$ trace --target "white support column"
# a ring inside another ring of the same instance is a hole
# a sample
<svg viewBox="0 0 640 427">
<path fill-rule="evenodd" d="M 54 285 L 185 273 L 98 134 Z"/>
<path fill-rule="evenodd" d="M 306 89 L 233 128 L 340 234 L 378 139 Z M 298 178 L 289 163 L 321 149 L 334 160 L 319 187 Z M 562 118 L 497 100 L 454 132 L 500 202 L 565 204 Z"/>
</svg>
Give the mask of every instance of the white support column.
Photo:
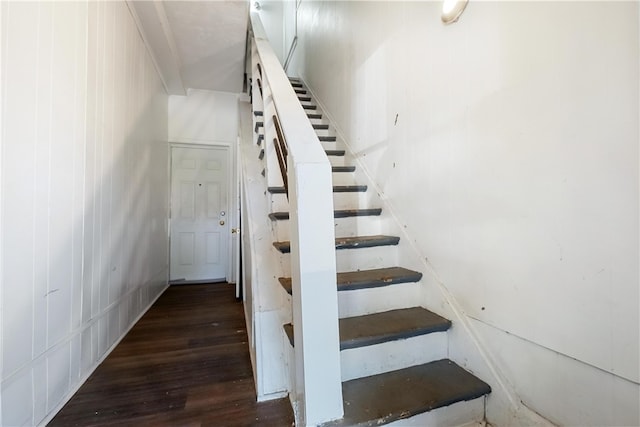
<svg viewBox="0 0 640 427">
<path fill-rule="evenodd" d="M 295 163 L 290 160 L 288 168 L 296 168 L 290 176 L 291 240 L 291 261 L 293 288 L 293 314 L 296 373 L 296 400 L 299 405 L 299 417 L 307 427 L 327 421 L 341 418 L 343 414 L 338 321 L 338 311 L 333 214 L 333 196 L 331 190 L 331 169 L 328 163 Z"/>
</svg>

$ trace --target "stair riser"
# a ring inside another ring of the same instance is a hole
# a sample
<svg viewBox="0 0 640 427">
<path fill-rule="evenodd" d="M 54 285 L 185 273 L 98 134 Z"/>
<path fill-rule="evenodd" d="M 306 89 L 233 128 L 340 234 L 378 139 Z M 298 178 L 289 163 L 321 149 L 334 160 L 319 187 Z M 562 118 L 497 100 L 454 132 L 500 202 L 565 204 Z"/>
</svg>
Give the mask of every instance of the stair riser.
<svg viewBox="0 0 640 427">
<path fill-rule="evenodd" d="M 468 401 L 459 402 L 449 406 L 443 407 L 405 419 L 400 420 L 387 424 L 387 426 L 400 427 L 435 427 L 448 426 L 469 427 L 474 423 L 480 423 L 484 418 L 485 397 L 481 397 Z"/>
<path fill-rule="evenodd" d="M 335 228 L 335 235 L 343 237 L 354 237 L 360 235 L 375 235 L 380 234 L 381 228 L 379 217 L 373 216 L 362 216 L 360 217 L 339 218 L 334 220 Z M 279 221 L 274 225 L 278 242 L 290 240 L 290 230 L 288 221 Z"/>
<path fill-rule="evenodd" d="M 366 192 L 353 192 L 351 193 L 334 193 L 333 197 L 334 203 L 334 209 L 357 209 L 370 207 L 371 205 L 367 203 L 367 196 Z M 286 196 L 283 194 L 273 194 L 272 196 L 271 212 L 285 211 L 289 211 L 289 207 Z"/>
<path fill-rule="evenodd" d="M 321 141 L 321 146 L 326 150 L 345 150 L 345 144 L 339 141 Z"/>
<path fill-rule="evenodd" d="M 345 156 L 328 156 L 329 161 L 332 166 L 349 166 L 354 164 L 354 160 L 353 159 L 350 155 L 346 154 Z M 334 148 L 330 145 L 333 144 L 333 143 L 322 143 L 325 144 L 330 144 L 326 145 L 327 149 L 332 149 Z M 336 149 L 344 149 L 341 147 L 336 147 Z"/>
<path fill-rule="evenodd" d="M 360 269 L 369 269 L 395 266 L 399 264 L 396 251 L 395 246 L 379 246 L 381 247 L 364 248 L 340 250 L 336 252 L 336 261 L 337 271 L 354 271 Z"/>
<path fill-rule="evenodd" d="M 354 173 L 332 173 L 332 181 L 334 186 L 345 185 L 359 185 L 361 181 L 358 181 Z"/>
<path fill-rule="evenodd" d="M 442 359 L 447 357 L 447 332 L 438 332 L 400 340 L 392 341 L 374 345 L 341 351 L 342 381 L 365 377 Z"/>
<path fill-rule="evenodd" d="M 389 286 L 348 291 L 338 292 L 338 302 L 339 318 L 351 317 L 368 314 L 415 306 L 420 294 L 419 289 L 420 284 L 412 283 L 404 283 Z"/>
</svg>

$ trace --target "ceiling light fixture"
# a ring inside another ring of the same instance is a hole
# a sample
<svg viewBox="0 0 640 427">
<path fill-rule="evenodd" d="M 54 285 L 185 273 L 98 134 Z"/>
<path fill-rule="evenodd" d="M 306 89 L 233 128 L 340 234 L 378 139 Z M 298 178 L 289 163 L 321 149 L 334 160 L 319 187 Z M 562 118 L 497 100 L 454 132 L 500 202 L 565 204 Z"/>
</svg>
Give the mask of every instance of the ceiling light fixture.
<svg viewBox="0 0 640 427">
<path fill-rule="evenodd" d="M 467 6 L 468 0 L 443 0 L 442 7 L 442 13 L 441 18 L 444 24 L 450 24 L 456 22 Z"/>
</svg>

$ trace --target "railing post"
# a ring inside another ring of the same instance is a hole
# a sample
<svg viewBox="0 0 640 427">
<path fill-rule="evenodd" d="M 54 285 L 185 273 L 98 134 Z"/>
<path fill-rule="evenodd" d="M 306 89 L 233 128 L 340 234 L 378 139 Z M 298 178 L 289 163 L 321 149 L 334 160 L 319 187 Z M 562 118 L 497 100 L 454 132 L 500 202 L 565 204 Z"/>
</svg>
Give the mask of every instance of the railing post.
<svg viewBox="0 0 640 427">
<path fill-rule="evenodd" d="M 254 12 L 251 17 L 255 43 L 263 74 L 262 84 L 265 93 L 269 92 L 288 148 L 287 171 L 289 194 L 292 293 L 295 365 L 294 398 L 297 408 L 297 421 L 304 426 L 314 426 L 343 416 L 338 320 L 332 178 L 331 166 L 311 124 L 268 41 L 258 15 Z"/>
<path fill-rule="evenodd" d="M 332 220 L 333 214 L 333 199 L 331 191 L 331 169 L 329 164 L 297 163 L 290 161 L 290 169 L 295 168 L 294 173 L 290 172 L 291 244 L 291 260 L 293 291 L 293 315 L 296 369 L 296 391 L 300 414 L 306 425 L 314 425 L 329 420 L 341 418 L 343 413 L 342 400 L 336 279 L 334 225 Z"/>
</svg>

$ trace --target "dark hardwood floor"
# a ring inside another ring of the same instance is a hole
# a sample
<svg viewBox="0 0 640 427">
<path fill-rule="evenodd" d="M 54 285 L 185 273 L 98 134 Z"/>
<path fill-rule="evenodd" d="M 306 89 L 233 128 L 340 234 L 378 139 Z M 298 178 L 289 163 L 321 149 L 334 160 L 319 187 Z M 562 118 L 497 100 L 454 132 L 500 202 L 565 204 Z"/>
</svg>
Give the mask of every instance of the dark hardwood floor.
<svg viewBox="0 0 640 427">
<path fill-rule="evenodd" d="M 49 426 L 143 426 L 293 426 L 293 415 L 288 398 L 257 403 L 247 341 L 247 335 L 242 305 L 235 300 L 234 287 L 226 284 L 170 286 L 165 292 L 49 424 Z"/>
</svg>

